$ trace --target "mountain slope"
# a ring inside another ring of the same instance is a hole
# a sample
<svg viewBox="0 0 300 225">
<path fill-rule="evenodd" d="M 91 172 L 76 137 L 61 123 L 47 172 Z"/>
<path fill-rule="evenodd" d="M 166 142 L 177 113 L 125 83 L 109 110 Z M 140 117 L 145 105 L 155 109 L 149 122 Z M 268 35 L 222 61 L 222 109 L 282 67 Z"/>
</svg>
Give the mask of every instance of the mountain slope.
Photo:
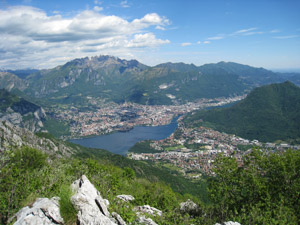
<svg viewBox="0 0 300 225">
<path fill-rule="evenodd" d="M 269 85 L 254 89 L 245 99 L 229 108 L 221 109 L 215 109 L 207 111 L 200 111 L 193 115 L 186 118 L 185 122 L 191 125 L 189 126 L 201 125 L 208 125 L 216 129 L 228 133 L 232 133 L 248 139 L 257 139 L 264 142 L 270 141 L 296 139 L 300 137 L 300 88 L 289 82 L 285 82 L 285 83 Z"/>
<path fill-rule="evenodd" d="M 44 121 L 46 120 L 46 116 L 45 112 L 43 108 L 37 105 L 15 95 L 10 93 L 4 89 L 0 89 L 0 121 L 8 121 L 12 123 L 21 127 L 27 128 L 33 132 L 41 131 L 44 127 Z"/>
<path fill-rule="evenodd" d="M 11 73 L 7 72 L 0 72 L 0 89 L 5 89 L 9 91 L 14 90 L 12 89 L 17 89 L 22 91 L 26 89 L 27 87 L 27 83 L 26 81 L 21 79 L 17 76 Z"/>
<path fill-rule="evenodd" d="M 229 62 L 228 63 L 222 62 L 214 64 L 207 64 L 199 67 L 192 64 L 178 63 L 165 63 L 152 67 L 147 66 L 135 60 L 123 60 L 116 57 L 108 56 L 95 56 L 97 57 L 75 59 L 65 64 L 51 69 L 38 71 L 30 75 L 26 75 L 24 81 L 13 74 L 5 73 L 0 74 L 1 87 L 5 88 L 9 90 L 18 89 L 25 92 L 26 95 L 39 99 L 43 102 L 50 102 L 67 104 L 84 105 L 89 97 L 97 97 L 118 103 L 128 101 L 143 104 L 165 104 L 184 103 L 190 101 L 194 101 L 200 98 L 211 98 L 241 95 L 250 91 L 255 87 L 276 82 L 282 82 L 293 77 L 286 77 L 268 70 Z"/>
<path fill-rule="evenodd" d="M 26 90 L 26 93 L 32 96 L 40 98 L 47 98 L 55 102 L 60 102 L 67 103 L 85 101 L 87 96 L 91 96 L 104 98 L 118 102 L 131 101 L 144 104 L 171 104 L 175 102 L 181 102 L 192 101 L 203 97 L 208 98 L 221 97 L 241 94 L 245 91 L 246 87 L 238 75 L 218 67 L 213 67 L 209 70 L 205 67 L 198 67 L 192 64 L 176 63 L 167 63 L 158 65 L 154 67 L 149 67 L 142 64 L 135 60 L 122 60 L 118 58 L 109 56 L 99 56 L 90 58 L 76 59 L 56 68 L 48 70 L 43 70 L 31 75 L 26 78 L 30 85 Z"/>
</svg>

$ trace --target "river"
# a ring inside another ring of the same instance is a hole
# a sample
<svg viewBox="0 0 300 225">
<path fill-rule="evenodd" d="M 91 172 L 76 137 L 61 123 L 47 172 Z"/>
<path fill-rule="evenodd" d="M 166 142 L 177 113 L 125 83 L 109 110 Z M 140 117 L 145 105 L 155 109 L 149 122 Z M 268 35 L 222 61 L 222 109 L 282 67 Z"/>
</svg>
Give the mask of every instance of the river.
<svg viewBox="0 0 300 225">
<path fill-rule="evenodd" d="M 127 151 L 138 142 L 144 140 L 160 140 L 164 139 L 168 137 L 176 130 L 177 126 L 177 122 L 178 116 L 172 120 L 170 124 L 166 125 L 158 126 L 138 126 L 127 132 L 116 132 L 111 134 L 92 137 L 91 138 L 75 139 L 69 140 L 70 142 L 81 145 L 85 147 L 104 149 L 116 154 L 125 155 L 129 152 Z"/>
</svg>

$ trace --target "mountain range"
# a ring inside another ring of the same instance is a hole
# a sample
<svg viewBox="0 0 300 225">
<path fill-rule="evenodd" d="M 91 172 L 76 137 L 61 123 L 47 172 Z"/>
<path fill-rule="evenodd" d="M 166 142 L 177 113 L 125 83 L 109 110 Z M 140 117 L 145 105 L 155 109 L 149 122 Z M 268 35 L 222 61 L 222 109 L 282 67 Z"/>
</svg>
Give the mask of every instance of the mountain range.
<svg viewBox="0 0 300 225">
<path fill-rule="evenodd" d="M 1 87 L 10 90 L 21 90 L 28 96 L 57 103 L 79 103 L 86 102 L 86 97 L 98 97 L 119 103 L 127 101 L 150 105 L 161 104 L 170 104 L 183 103 L 201 98 L 211 98 L 241 95 L 248 92 L 255 87 L 276 82 L 282 82 L 289 79 L 299 85 L 299 80 L 300 74 L 296 73 L 292 75 L 277 73 L 268 70 L 230 62 L 221 62 L 214 64 L 206 64 L 202 66 L 196 66 L 192 64 L 176 63 L 164 63 L 153 67 L 147 66 L 135 60 L 125 60 L 110 56 L 95 56 L 97 57 L 75 59 L 65 64 L 51 69 L 35 71 L 31 75 L 26 74 L 22 79 L 7 72 L 1 72 L 0 80 L 5 74 L 6 83 L 1 81 Z"/>
<path fill-rule="evenodd" d="M 273 142 L 277 140 L 283 140 L 300 139 L 300 88 L 290 82 L 284 82 L 284 83 L 268 85 L 256 88 L 243 100 L 228 108 L 221 108 L 204 111 L 199 111 L 187 117 L 185 121 L 188 126 L 208 126 L 224 132 L 238 135 L 251 140 L 256 139 L 265 142 Z"/>
</svg>

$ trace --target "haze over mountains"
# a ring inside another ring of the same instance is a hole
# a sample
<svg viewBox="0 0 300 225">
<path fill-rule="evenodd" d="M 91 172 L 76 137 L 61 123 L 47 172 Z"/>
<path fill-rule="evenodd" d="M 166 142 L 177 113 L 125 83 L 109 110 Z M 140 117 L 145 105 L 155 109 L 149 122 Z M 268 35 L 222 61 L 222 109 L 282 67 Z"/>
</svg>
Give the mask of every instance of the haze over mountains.
<svg viewBox="0 0 300 225">
<path fill-rule="evenodd" d="M 193 101 L 200 98 L 211 98 L 241 95 L 248 92 L 255 87 L 276 82 L 282 82 L 289 79 L 299 85 L 299 74 L 295 73 L 291 75 L 272 72 L 268 70 L 229 62 L 222 62 L 214 64 L 206 64 L 202 66 L 196 66 L 192 64 L 176 63 L 164 63 L 153 67 L 147 66 L 135 60 L 123 60 L 116 57 L 108 56 L 96 56 L 96 57 L 76 59 L 65 64 L 51 69 L 38 71 L 22 79 L 9 73 L 5 72 L 0 73 L 1 77 L 5 77 L 6 82 L 1 82 L 1 87 L 9 90 L 18 89 L 33 97 L 49 100 L 53 102 L 66 103 L 85 101 L 87 96 L 99 97 L 114 101 L 118 103 L 126 101 L 152 105 L 159 104 L 166 104 L 183 103 L 189 101 Z"/>
</svg>

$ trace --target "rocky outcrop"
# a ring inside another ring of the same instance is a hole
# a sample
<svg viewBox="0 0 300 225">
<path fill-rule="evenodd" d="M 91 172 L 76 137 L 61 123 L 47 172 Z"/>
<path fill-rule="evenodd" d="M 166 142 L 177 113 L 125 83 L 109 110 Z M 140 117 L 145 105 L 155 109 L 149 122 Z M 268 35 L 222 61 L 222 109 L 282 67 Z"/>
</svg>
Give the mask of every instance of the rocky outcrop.
<svg viewBox="0 0 300 225">
<path fill-rule="evenodd" d="M 10 91 L 14 89 L 18 89 L 22 91 L 26 89 L 28 85 L 28 82 L 11 73 L 7 72 L 0 72 L 0 89 L 2 89 L 2 88 L 7 90 Z"/>
<path fill-rule="evenodd" d="M 15 148 L 19 148 L 23 146 L 28 146 L 40 150 L 49 154 L 54 154 L 58 157 L 63 156 L 69 156 L 75 152 L 74 148 L 71 148 L 65 145 L 61 141 L 57 140 L 52 140 L 45 138 L 38 137 L 33 133 L 27 129 L 16 126 L 7 121 L 0 121 L 0 152 L 10 149 Z"/>
<path fill-rule="evenodd" d="M 187 213 L 191 214 L 196 213 L 199 209 L 196 203 L 195 203 L 189 199 L 185 202 L 180 203 L 180 211 L 183 213 Z"/>
<path fill-rule="evenodd" d="M 125 202 L 129 202 L 134 200 L 135 198 L 133 196 L 129 195 L 119 195 L 115 197 Z"/>
<path fill-rule="evenodd" d="M 102 224 L 109 225 L 113 225 L 117 224 L 110 216 L 110 214 L 107 208 L 108 204 L 108 201 L 103 199 L 100 194 L 87 178 L 83 175 L 80 179 L 75 181 L 71 186 L 73 191 L 76 194 L 71 197 L 71 201 L 78 212 L 77 216 L 78 224 L 91 225 Z"/>
<path fill-rule="evenodd" d="M 143 205 L 145 206 L 140 206 L 134 207 L 134 210 L 138 212 L 145 213 L 147 213 L 154 216 L 162 216 L 162 211 L 148 205 Z"/>
<path fill-rule="evenodd" d="M 144 216 L 139 216 L 138 218 L 138 222 L 139 224 L 152 225 L 158 225 L 158 224 L 154 222 L 151 218 L 147 218 Z"/>
<path fill-rule="evenodd" d="M 27 206 L 21 209 L 15 216 L 15 217 L 17 221 L 13 224 L 16 225 L 39 225 L 43 224 L 44 225 L 63 224 L 63 219 L 60 214 L 59 205 L 59 198 L 55 197 L 51 199 L 45 198 L 40 198 L 36 200 L 32 207 Z"/>
<path fill-rule="evenodd" d="M 221 224 L 217 223 L 214 225 L 241 225 L 241 224 L 237 222 L 227 221 L 229 222 L 225 222 Z"/>
<path fill-rule="evenodd" d="M 0 121 L 8 121 L 13 124 L 27 129 L 33 132 L 38 132 L 43 130 L 44 125 L 43 123 L 46 119 L 46 114 L 43 108 L 16 95 L 12 94 L 5 90 L 0 89 Z"/>
<path fill-rule="evenodd" d="M 81 178 L 72 183 L 71 187 L 74 194 L 70 199 L 77 212 L 77 225 L 127 225 L 120 215 L 115 212 L 110 213 L 108 210 L 109 201 L 103 198 L 94 186 L 84 174 Z M 32 207 L 24 207 L 12 218 L 10 220 L 16 219 L 15 225 L 38 225 L 42 224 L 47 225 L 63 224 L 63 219 L 60 214 L 59 203 L 59 197 L 55 197 L 51 199 L 45 198 L 38 198 Z M 143 206 L 134 207 L 134 211 L 136 211 L 137 219 L 134 224 L 157 225 L 151 218 L 146 218 L 146 213 L 155 216 L 162 216 L 162 211 L 148 205 Z M 123 200 L 124 196 L 126 196 L 125 200 L 134 198 L 129 195 L 121 195 Z"/>
</svg>

